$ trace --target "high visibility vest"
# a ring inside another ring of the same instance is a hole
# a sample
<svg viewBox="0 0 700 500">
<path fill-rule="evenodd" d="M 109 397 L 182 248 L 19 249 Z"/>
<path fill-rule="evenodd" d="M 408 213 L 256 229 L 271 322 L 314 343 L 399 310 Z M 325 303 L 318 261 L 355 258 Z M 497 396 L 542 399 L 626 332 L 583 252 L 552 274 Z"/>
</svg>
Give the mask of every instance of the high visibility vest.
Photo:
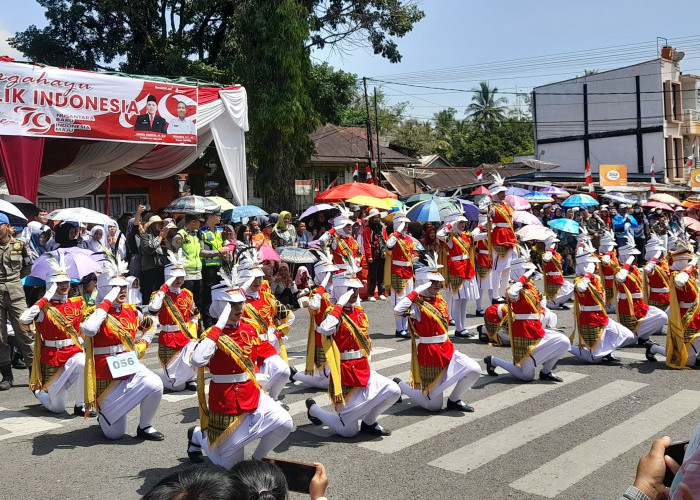
<svg viewBox="0 0 700 500">
<path fill-rule="evenodd" d="M 186 231 L 186 229 L 180 229 L 177 234 L 183 239 L 182 249 L 185 260 L 184 268 L 187 274 L 195 274 L 201 272 L 202 264 L 200 257 L 200 241 L 198 237 L 198 233 L 191 234 Z"/>
<path fill-rule="evenodd" d="M 207 250 L 220 250 L 223 246 L 223 229 L 217 226 L 214 231 L 213 231 L 208 228 L 200 230 L 200 235 Z M 206 257 L 202 258 L 202 262 L 203 266 L 212 267 L 220 267 L 221 263 L 220 257 L 218 255 L 214 257 Z"/>
</svg>

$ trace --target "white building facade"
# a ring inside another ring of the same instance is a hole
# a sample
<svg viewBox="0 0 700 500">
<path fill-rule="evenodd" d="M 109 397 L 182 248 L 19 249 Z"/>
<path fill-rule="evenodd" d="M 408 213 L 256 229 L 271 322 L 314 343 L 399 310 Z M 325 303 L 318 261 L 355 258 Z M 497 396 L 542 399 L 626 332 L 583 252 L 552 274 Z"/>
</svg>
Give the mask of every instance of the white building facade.
<svg viewBox="0 0 700 500">
<path fill-rule="evenodd" d="M 538 159 L 560 165 L 558 172 L 584 173 L 587 158 L 590 162 L 592 172 L 597 172 L 600 164 L 626 164 L 628 173 L 648 174 L 653 158 L 656 174 L 663 172 L 664 181 L 678 183 L 687 182 L 690 167 L 695 163 L 691 157 L 694 144 L 696 152 L 700 125 L 698 94 L 700 77 L 681 75 L 679 59 L 670 47 L 664 47 L 661 58 L 626 67 L 537 87 L 533 91 L 533 118 L 535 122 L 535 150 Z"/>
</svg>

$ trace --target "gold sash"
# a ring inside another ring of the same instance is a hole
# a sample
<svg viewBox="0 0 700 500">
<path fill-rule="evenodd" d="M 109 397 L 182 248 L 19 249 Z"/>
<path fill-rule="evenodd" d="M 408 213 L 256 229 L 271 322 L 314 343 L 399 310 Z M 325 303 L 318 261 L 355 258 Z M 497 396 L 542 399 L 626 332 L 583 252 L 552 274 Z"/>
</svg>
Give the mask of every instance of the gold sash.
<svg viewBox="0 0 700 500">
<path fill-rule="evenodd" d="M 691 339 L 686 339 L 686 333 L 687 327 L 700 310 L 700 301 L 698 295 L 698 287 L 692 275 L 687 284 L 694 290 L 695 298 L 692 307 L 687 310 L 685 315 L 681 318 L 679 305 L 675 283 L 670 289 L 671 296 L 666 349 L 666 363 L 670 368 L 679 369 L 689 369 L 686 365 L 688 356 L 686 344 L 692 342 L 698 334 L 696 331 Z"/>
<path fill-rule="evenodd" d="M 312 375 L 317 367 L 316 360 L 315 331 L 316 329 L 315 314 L 309 307 L 309 312 L 310 316 L 309 321 L 309 325 L 307 339 L 307 348 L 306 357 L 305 374 Z M 328 300 L 329 294 L 324 294 L 321 299 L 321 307 L 323 306 L 323 302 Z"/>
<path fill-rule="evenodd" d="M 429 394 L 441 379 L 446 367 L 429 367 L 435 370 L 426 370 L 420 365 L 417 354 L 417 340 L 418 334 L 415 328 L 414 321 L 409 320 L 409 331 L 411 338 L 411 363 L 409 384 L 415 389 L 422 389 L 424 394 Z M 431 304 L 427 302 L 419 296 L 415 299 L 414 304 L 419 307 L 421 314 L 425 314 L 431 319 L 437 322 L 442 328 L 442 335 L 448 331 L 448 323 L 446 318 Z M 426 377 L 429 373 L 430 377 Z M 447 342 L 450 342 L 449 337 Z"/>
<path fill-rule="evenodd" d="M 508 312 L 508 321 L 511 346 L 513 356 L 514 364 L 519 365 L 528 357 L 530 353 L 537 345 L 541 339 L 534 339 L 527 337 L 515 337 L 513 334 L 513 323 L 516 317 L 511 306 Z M 523 287 L 521 294 L 541 320 L 541 313 L 539 305 L 537 305 L 537 299 L 534 294 Z"/>
<path fill-rule="evenodd" d="M 342 253 L 346 256 L 347 260 L 351 260 L 355 258 L 352 251 L 348 244 L 343 240 L 345 239 L 341 237 L 336 234 L 335 236 L 337 245 L 341 250 Z"/>
<path fill-rule="evenodd" d="M 188 337 L 192 340 L 198 340 L 198 337 L 196 333 L 196 327 L 194 332 L 191 331 L 186 322 L 179 309 L 169 295 L 165 294 L 164 297 L 164 304 L 170 314 L 176 321 L 182 333 Z"/>
<path fill-rule="evenodd" d="M 624 291 L 630 312 L 629 315 L 620 314 L 619 309 L 619 300 L 616 301 L 616 312 L 622 324 L 632 331 L 637 337 L 637 331 L 641 323 L 641 319 L 635 317 L 634 300 L 631 295 L 629 288 L 626 283 L 623 283 Z M 632 273 L 632 269 L 630 269 L 627 276 L 629 278 L 636 284 L 638 288 L 641 288 L 641 284 L 638 278 Z"/>
<path fill-rule="evenodd" d="M 580 309 L 578 291 L 574 292 L 574 329 L 569 339 L 573 344 L 577 330 L 579 334 L 579 345 L 582 345 L 591 351 L 597 346 L 601 339 L 604 327 L 591 327 L 588 325 L 579 325 Z M 594 285 L 592 279 L 588 287 L 597 306 L 600 307 L 602 313 L 607 317 L 605 310 L 605 302 L 599 291 Z M 577 277 L 574 282 L 574 287 L 580 282 L 581 277 Z"/>
</svg>

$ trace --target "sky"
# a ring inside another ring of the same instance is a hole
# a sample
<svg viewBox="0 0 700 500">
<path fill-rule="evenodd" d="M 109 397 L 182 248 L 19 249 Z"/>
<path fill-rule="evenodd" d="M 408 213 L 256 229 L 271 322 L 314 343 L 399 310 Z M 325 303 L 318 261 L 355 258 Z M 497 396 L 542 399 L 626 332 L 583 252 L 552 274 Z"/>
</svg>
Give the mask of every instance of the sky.
<svg viewBox="0 0 700 500">
<path fill-rule="evenodd" d="M 407 36 L 396 41 L 403 56 L 401 63 L 393 64 L 361 46 L 346 46 L 341 50 L 314 51 L 312 56 L 316 62 L 327 62 L 336 68 L 368 78 L 369 92 L 376 86 L 384 92 L 390 102 L 410 102 L 406 116 L 427 121 L 436 112 L 447 107 L 455 107 L 461 117 L 473 94 L 469 91 L 483 80 L 496 87 L 515 105 L 517 94 L 530 92 L 534 86 L 575 77 L 587 69 L 606 70 L 657 58 L 658 36 L 667 39 L 670 45 L 686 54 L 680 65 L 684 73 L 700 74 L 700 30 L 696 21 L 700 12 L 697 0 L 675 0 L 672 10 L 655 0 L 590 0 L 584 3 L 556 0 L 471 2 L 464 0 L 425 0 L 416 2 L 426 15 Z M 42 8 L 32 0 L 0 0 L 0 55 L 8 54 L 21 60 L 21 55 L 6 46 L 5 38 L 31 25 L 46 26 Z M 517 103 L 524 110 L 525 102 L 518 98 Z"/>
</svg>

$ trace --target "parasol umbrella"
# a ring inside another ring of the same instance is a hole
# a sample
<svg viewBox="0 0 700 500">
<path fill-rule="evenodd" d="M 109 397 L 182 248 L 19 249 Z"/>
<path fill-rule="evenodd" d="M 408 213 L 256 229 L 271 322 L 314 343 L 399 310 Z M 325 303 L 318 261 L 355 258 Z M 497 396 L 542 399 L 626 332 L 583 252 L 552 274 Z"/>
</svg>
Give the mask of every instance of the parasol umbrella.
<svg viewBox="0 0 700 500">
<path fill-rule="evenodd" d="M 352 182 L 335 186 L 318 195 L 315 200 L 317 203 L 322 202 L 328 203 L 333 202 L 345 201 L 357 195 L 364 195 L 377 198 L 389 198 L 396 199 L 397 195 L 386 189 L 376 185 L 357 182 Z"/>
<path fill-rule="evenodd" d="M 231 201 L 219 196 L 209 196 L 205 198 L 210 200 L 219 206 L 221 211 L 223 211 L 235 208 Z"/>
<path fill-rule="evenodd" d="M 637 200 L 624 195 L 624 194 L 617 192 L 612 192 L 608 193 L 605 193 L 600 196 L 602 196 L 615 202 L 620 203 L 630 204 L 634 204 Z"/>
<path fill-rule="evenodd" d="M 677 205 L 681 205 L 681 201 L 677 198 L 671 195 L 664 193 L 653 193 L 649 198 L 650 201 L 656 201 L 668 204 Z"/>
<path fill-rule="evenodd" d="M 235 220 L 239 220 L 245 217 L 253 217 L 258 216 L 269 215 L 262 209 L 254 205 L 244 205 L 233 208 L 222 213 L 222 218 L 226 219 Z"/>
<path fill-rule="evenodd" d="M 408 211 L 407 216 L 411 221 L 418 222 L 438 222 L 443 221 L 446 215 L 456 213 L 461 213 L 461 210 L 449 201 L 437 199 L 439 200 L 427 200 L 416 204 Z"/>
<path fill-rule="evenodd" d="M 198 214 L 216 212 L 221 209 L 220 205 L 203 196 L 195 195 L 191 195 L 178 198 L 172 201 L 164 210 L 165 212 L 174 213 L 181 213 Z"/>
<path fill-rule="evenodd" d="M 473 200 L 474 202 L 477 206 L 481 204 L 482 200 L 484 200 L 485 197 L 486 199 L 487 194 L 479 194 L 481 195 L 476 195 Z"/>
<path fill-rule="evenodd" d="M 685 199 L 680 205 L 686 208 L 694 207 L 698 205 L 700 205 L 700 202 L 696 201 L 690 201 L 690 199 Z"/>
<path fill-rule="evenodd" d="M 548 221 L 548 226 L 557 230 L 574 234 L 579 234 L 579 223 L 571 219 L 564 218 L 554 219 L 555 220 Z"/>
<path fill-rule="evenodd" d="M 390 210 L 396 207 L 402 206 L 402 202 L 395 199 L 385 198 L 376 198 L 364 195 L 358 195 L 346 200 L 346 202 L 362 206 L 366 206 L 383 210 Z"/>
<path fill-rule="evenodd" d="M 642 205 L 642 207 L 649 208 L 659 208 L 667 211 L 674 212 L 674 208 L 667 204 L 662 202 L 656 201 L 651 200 L 646 202 Z"/>
<path fill-rule="evenodd" d="M 263 243 L 258 250 L 258 256 L 261 260 L 280 261 L 280 256 L 271 246 L 266 243 Z"/>
<path fill-rule="evenodd" d="M 432 199 L 436 198 L 436 195 L 429 193 L 418 193 L 410 196 L 404 200 L 406 204 L 411 205 L 418 202 Z"/>
<path fill-rule="evenodd" d="M 506 201 L 516 210 L 527 210 L 531 208 L 530 204 L 525 198 L 518 196 L 512 195 L 508 195 L 510 196 L 506 196 Z"/>
<path fill-rule="evenodd" d="M 515 211 L 513 214 L 513 221 L 525 225 L 530 225 L 543 226 L 542 221 L 533 214 L 528 212 L 522 211 Z"/>
<path fill-rule="evenodd" d="M 471 221 L 478 221 L 479 217 L 479 209 L 477 205 L 470 201 L 461 199 L 454 199 L 455 205 L 459 203 L 466 218 Z"/>
<path fill-rule="evenodd" d="M 489 194 L 489 190 L 484 186 L 480 186 L 469 194 L 474 196 L 477 195 L 482 195 Z"/>
<path fill-rule="evenodd" d="M 51 268 L 48 261 L 51 257 L 56 258 L 60 255 L 64 261 L 68 270 L 68 274 L 70 278 L 79 280 L 88 274 L 93 273 L 100 273 L 102 270 L 102 266 L 92 251 L 75 247 L 69 248 L 62 248 L 42 254 L 32 265 L 31 276 L 44 280 Z M 96 254 L 102 258 L 104 257 L 100 254 Z"/>
<path fill-rule="evenodd" d="M 531 191 L 526 189 L 512 186 L 506 190 L 506 195 L 524 196 L 525 195 L 530 193 Z"/>
<path fill-rule="evenodd" d="M 629 223 L 631 227 L 637 227 L 638 223 L 635 218 L 629 215 L 625 216 L 618 214 L 613 217 L 613 223 L 614 229 L 619 230 L 624 229 L 625 223 Z"/>
<path fill-rule="evenodd" d="M 549 186 L 539 190 L 538 192 L 546 194 L 553 197 L 567 197 L 571 194 L 564 189 L 554 186 Z"/>
<path fill-rule="evenodd" d="M 8 202 L 12 204 L 19 209 L 26 218 L 33 217 L 38 214 L 40 210 L 38 206 L 26 198 L 20 195 L 0 194 L 0 199 Z"/>
<path fill-rule="evenodd" d="M 562 207 L 581 207 L 586 208 L 600 205 L 599 202 L 589 195 L 585 194 L 575 194 L 564 200 L 561 204 Z"/>
<path fill-rule="evenodd" d="M 326 218 L 329 219 L 332 212 L 339 212 L 339 209 L 335 206 L 325 203 L 320 203 L 322 204 L 313 205 L 308 208 L 303 212 L 299 218 L 299 220 L 303 220 L 308 218 L 318 213 L 323 212 L 329 212 Z"/>
<path fill-rule="evenodd" d="M 544 241 L 551 237 L 556 236 L 554 232 L 550 229 L 541 225 L 528 225 L 521 228 L 516 231 L 516 235 L 518 236 L 521 241 Z"/>
<path fill-rule="evenodd" d="M 56 221 L 65 221 L 90 224 L 99 224 L 103 225 L 108 224 L 111 220 L 110 216 L 82 207 L 72 207 L 70 208 L 57 209 L 48 214 L 48 219 Z"/>
<path fill-rule="evenodd" d="M 700 221 L 690 217 L 683 217 L 683 224 L 685 228 L 691 231 L 698 232 L 700 232 Z"/>
<path fill-rule="evenodd" d="M 551 203 L 555 200 L 550 196 L 546 194 L 539 192 L 532 192 L 522 197 L 530 203 Z"/>
<path fill-rule="evenodd" d="M 279 260 L 294 264 L 310 264 L 314 263 L 318 260 L 314 253 L 307 249 L 290 246 L 281 246 L 274 249 L 279 255 Z"/>
<path fill-rule="evenodd" d="M 10 224 L 15 225 L 25 225 L 27 222 L 27 217 L 13 204 L 7 201 L 0 199 L 0 212 L 1 212 L 8 216 Z"/>
</svg>

